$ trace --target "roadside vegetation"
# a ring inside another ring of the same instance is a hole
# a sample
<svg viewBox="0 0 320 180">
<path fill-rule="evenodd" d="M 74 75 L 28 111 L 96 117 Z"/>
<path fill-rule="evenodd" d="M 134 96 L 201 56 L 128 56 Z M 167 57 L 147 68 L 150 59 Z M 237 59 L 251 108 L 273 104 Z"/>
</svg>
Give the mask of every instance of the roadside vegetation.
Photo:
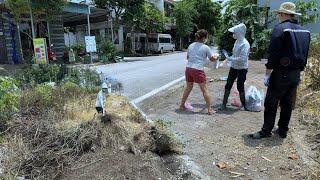
<svg viewBox="0 0 320 180">
<path fill-rule="evenodd" d="M 7 179 L 21 177 L 32 179 L 53 179 L 61 176 L 68 170 L 75 166 L 80 159 L 88 154 L 92 154 L 104 152 L 114 152 L 121 151 L 126 156 L 146 156 L 156 158 L 162 155 L 182 152 L 182 145 L 176 137 L 164 126 L 149 124 L 138 111 L 133 108 L 126 98 L 119 95 L 109 95 L 107 102 L 108 117 L 102 117 L 96 114 L 95 107 L 96 94 L 100 89 L 99 76 L 88 69 L 67 69 L 63 66 L 51 65 L 50 66 L 30 67 L 24 69 L 13 77 L 0 76 L 0 91 L 1 99 L 0 103 L 1 125 L 1 165 L 2 172 L 1 177 Z M 161 170 L 154 174 L 150 173 L 150 178 L 161 177 L 170 177 L 170 172 Z M 137 169 L 145 169 L 146 173 L 153 170 L 143 164 L 135 164 Z M 124 159 L 124 164 L 133 162 Z M 111 176 L 117 177 L 117 173 Z"/>
<path fill-rule="evenodd" d="M 306 126 L 308 130 L 307 134 L 305 138 L 310 144 L 311 150 L 315 153 L 311 157 L 314 161 L 320 164 L 320 120 L 320 112 L 319 110 L 320 104 L 320 45 L 319 40 L 312 43 L 310 49 L 310 53 L 307 67 L 305 71 L 302 83 L 300 87 L 298 102 L 299 118 L 302 124 Z M 320 171 L 318 167 L 313 167 L 314 171 L 310 173 L 311 179 L 315 178 L 316 179 L 320 177 Z"/>
</svg>

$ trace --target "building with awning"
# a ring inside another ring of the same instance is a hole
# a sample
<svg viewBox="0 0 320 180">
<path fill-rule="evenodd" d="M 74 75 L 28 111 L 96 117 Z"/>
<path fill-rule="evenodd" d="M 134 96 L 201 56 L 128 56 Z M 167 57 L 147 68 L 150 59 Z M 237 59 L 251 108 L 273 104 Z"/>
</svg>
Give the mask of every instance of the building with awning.
<svg viewBox="0 0 320 180">
<path fill-rule="evenodd" d="M 64 9 L 62 13 L 54 16 L 53 20 L 47 22 L 44 18 L 40 20 L 40 25 L 34 29 L 36 29 L 36 37 L 47 38 L 47 45 L 53 44 L 53 50 L 57 57 L 62 57 L 66 49 L 66 45 L 67 45 L 65 37 L 65 27 L 79 27 L 80 30 L 75 41 L 84 42 L 84 36 L 91 35 L 92 30 L 96 30 L 96 25 L 92 28 L 90 26 L 99 22 L 101 25 L 108 24 L 107 17 L 108 19 L 108 12 L 104 9 L 100 9 L 88 4 L 88 2 L 76 0 L 70 0 Z M 22 57 L 25 59 L 32 58 L 33 53 L 32 36 L 30 36 L 31 22 L 30 14 L 26 14 L 22 23 L 17 24 L 13 19 L 13 15 L 8 11 L 4 5 L 4 0 L 0 0 L 0 49 L 1 47 L 0 56 L 0 63 L 21 63 Z"/>
<path fill-rule="evenodd" d="M 109 18 L 111 12 L 104 9 L 98 8 L 91 6 L 90 9 L 90 16 L 89 18 L 90 24 L 88 24 L 88 14 L 78 11 L 80 10 L 73 11 L 76 9 L 68 7 L 63 14 L 62 19 L 63 19 L 64 27 L 72 30 L 65 33 L 65 42 L 66 46 L 71 46 L 77 43 L 84 43 L 84 37 L 89 34 L 88 30 L 90 29 L 90 35 L 95 36 L 97 40 L 105 39 L 111 41 L 113 40 L 112 35 L 112 29 L 113 29 L 111 20 Z M 122 50 L 123 44 L 123 27 L 118 28 L 120 29 L 113 30 L 116 35 L 114 41 L 113 41 L 120 51 Z"/>
</svg>

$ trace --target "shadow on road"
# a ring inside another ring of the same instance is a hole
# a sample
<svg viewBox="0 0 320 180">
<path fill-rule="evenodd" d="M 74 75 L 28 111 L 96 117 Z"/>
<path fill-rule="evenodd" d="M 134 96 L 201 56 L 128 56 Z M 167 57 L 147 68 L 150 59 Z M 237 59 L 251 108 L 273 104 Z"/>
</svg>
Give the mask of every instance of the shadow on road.
<svg viewBox="0 0 320 180">
<path fill-rule="evenodd" d="M 246 134 L 242 135 L 242 136 L 244 143 L 244 145 L 251 147 L 262 147 L 260 146 L 267 147 L 271 147 L 278 146 L 282 145 L 283 141 L 283 139 L 278 136 L 274 135 L 272 137 L 268 138 L 261 139 L 259 140 L 250 138 L 249 135 L 250 134 Z"/>
<path fill-rule="evenodd" d="M 227 109 L 225 110 L 218 110 L 221 108 L 222 104 L 216 104 L 218 105 L 214 105 L 213 108 L 218 112 L 215 114 L 229 115 L 233 115 L 235 113 L 240 111 L 240 110 L 239 108 L 235 108 L 231 106 L 227 106 Z"/>
<path fill-rule="evenodd" d="M 174 111 L 178 114 L 192 115 L 199 114 L 206 115 L 207 113 L 206 109 L 203 109 L 199 111 L 185 110 L 177 109 Z"/>
</svg>

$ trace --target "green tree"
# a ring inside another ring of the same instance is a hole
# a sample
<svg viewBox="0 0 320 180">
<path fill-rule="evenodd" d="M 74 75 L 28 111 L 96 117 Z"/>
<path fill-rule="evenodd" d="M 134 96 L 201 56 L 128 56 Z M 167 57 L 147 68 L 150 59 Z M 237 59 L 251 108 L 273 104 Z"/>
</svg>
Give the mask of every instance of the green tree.
<svg viewBox="0 0 320 180">
<path fill-rule="evenodd" d="M 129 17 L 134 19 L 134 21 L 130 21 L 133 23 L 131 27 L 136 27 L 136 30 L 138 30 L 147 34 L 147 38 L 150 33 L 154 32 L 155 33 L 163 32 L 164 28 L 166 22 L 168 22 L 168 18 L 165 17 L 163 13 L 153 6 L 154 5 L 148 2 L 145 2 L 140 10 L 136 13 L 135 13 L 133 17 L 131 16 Z M 147 51 L 149 51 L 148 45 L 147 47 Z M 148 37 L 147 40 L 147 45 L 148 43 Z"/>
<path fill-rule="evenodd" d="M 114 15 L 110 17 L 114 23 L 114 29 L 118 29 L 120 25 L 131 24 L 132 24 L 135 14 L 139 14 L 141 9 L 143 9 L 144 0 L 95 0 L 94 3 L 100 8 L 105 8 L 109 11 L 115 14 Z"/>
<path fill-rule="evenodd" d="M 192 30 L 194 25 L 193 21 L 193 17 L 198 16 L 198 12 L 196 11 L 194 1 L 183 0 L 181 1 L 175 2 L 174 7 L 174 12 L 173 10 L 174 17 L 176 20 L 176 22 L 177 32 L 180 39 L 180 47 L 181 49 L 183 45 L 182 42 L 182 38 L 187 36 Z"/>
<path fill-rule="evenodd" d="M 258 7 L 256 0 L 230 0 L 226 5 L 226 11 L 223 17 L 223 22 L 220 27 L 218 35 L 219 39 L 218 44 L 221 49 L 226 49 L 231 52 L 234 40 L 232 38 L 231 34 L 227 30 L 231 27 L 241 22 L 245 23 L 248 29 L 247 34 L 247 38 L 252 46 L 258 48 L 251 58 L 259 59 L 266 55 L 267 50 L 268 46 L 268 42 L 270 37 L 271 31 L 268 27 L 269 23 L 275 20 L 275 16 L 274 12 L 268 19 L 267 14 L 268 9 L 263 7 Z M 299 19 L 300 23 L 304 24 L 308 24 L 317 22 L 319 16 L 317 4 L 317 0 L 313 0 L 306 2 L 301 0 L 297 0 L 296 3 L 297 7 L 297 11 L 302 13 L 302 15 Z"/>
<path fill-rule="evenodd" d="M 301 0 L 298 0 L 295 2 L 297 7 L 297 11 L 301 13 L 302 14 L 299 18 L 299 22 L 304 25 L 309 24 L 315 23 L 318 21 L 320 13 L 319 14 L 319 9 L 318 5 L 317 0 L 313 0 L 306 2 L 305 2 Z"/>
<path fill-rule="evenodd" d="M 164 28 L 165 24 L 168 20 L 164 15 L 162 12 L 161 12 L 150 3 L 146 2 L 143 5 L 141 10 L 139 14 L 138 12 L 135 17 L 136 17 L 136 26 L 141 30 L 146 33 L 155 32 L 162 32 Z"/>
<path fill-rule="evenodd" d="M 34 18 L 37 19 L 41 17 L 45 17 L 47 19 L 51 19 L 53 15 L 56 15 L 61 13 L 64 7 L 67 3 L 67 0 L 6 0 L 5 3 L 6 6 L 14 16 L 16 20 L 16 21 L 20 22 L 24 17 L 25 14 L 29 14 L 31 11 Z"/>
<path fill-rule="evenodd" d="M 228 32 L 228 28 L 240 23 L 244 23 L 247 27 L 247 32 L 246 37 L 250 43 L 252 45 L 257 47 L 257 51 L 254 54 L 254 58 L 261 58 L 265 54 L 267 47 L 267 41 L 269 37 L 270 30 L 266 29 L 265 21 L 267 9 L 265 8 L 258 7 L 256 0 L 230 0 L 226 5 L 226 10 L 222 20 L 222 23 L 218 32 L 218 44 L 221 49 L 225 49 L 231 52 L 234 43 L 234 39 L 232 38 L 232 34 Z"/>
<path fill-rule="evenodd" d="M 193 2 L 194 4 L 195 9 L 197 12 L 193 17 L 193 23 L 197 25 L 199 29 L 206 29 L 209 33 L 213 35 L 216 31 L 217 28 L 219 27 L 222 15 L 221 13 L 222 7 L 221 3 L 217 2 L 214 2 L 210 0 L 188 0 Z"/>
</svg>

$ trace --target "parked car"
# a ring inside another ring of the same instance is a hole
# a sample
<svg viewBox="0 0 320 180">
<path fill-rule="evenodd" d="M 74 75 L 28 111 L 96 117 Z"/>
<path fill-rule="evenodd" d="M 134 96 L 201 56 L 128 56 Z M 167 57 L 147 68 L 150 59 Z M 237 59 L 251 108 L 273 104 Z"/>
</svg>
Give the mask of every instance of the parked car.
<svg viewBox="0 0 320 180">
<path fill-rule="evenodd" d="M 153 52 L 157 52 L 162 54 L 162 53 L 170 51 L 174 52 L 175 50 L 175 45 L 172 40 L 172 36 L 169 34 L 161 34 L 155 33 L 153 34 L 149 34 L 148 37 L 148 44 L 149 50 Z"/>
</svg>

